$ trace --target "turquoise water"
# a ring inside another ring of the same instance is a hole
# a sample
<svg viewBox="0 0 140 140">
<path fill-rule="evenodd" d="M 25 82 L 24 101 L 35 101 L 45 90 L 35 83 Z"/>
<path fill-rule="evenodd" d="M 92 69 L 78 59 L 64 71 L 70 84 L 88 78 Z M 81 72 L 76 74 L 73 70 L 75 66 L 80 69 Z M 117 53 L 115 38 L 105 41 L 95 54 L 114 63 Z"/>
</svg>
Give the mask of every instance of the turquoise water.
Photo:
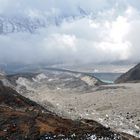
<svg viewBox="0 0 140 140">
<path fill-rule="evenodd" d="M 111 81 L 100 79 L 101 81 L 109 84 L 113 84 L 114 82 L 115 81 Z"/>
<path fill-rule="evenodd" d="M 94 73 L 94 76 L 101 80 L 102 81 L 108 83 L 113 84 L 114 82 L 122 73 Z"/>
</svg>

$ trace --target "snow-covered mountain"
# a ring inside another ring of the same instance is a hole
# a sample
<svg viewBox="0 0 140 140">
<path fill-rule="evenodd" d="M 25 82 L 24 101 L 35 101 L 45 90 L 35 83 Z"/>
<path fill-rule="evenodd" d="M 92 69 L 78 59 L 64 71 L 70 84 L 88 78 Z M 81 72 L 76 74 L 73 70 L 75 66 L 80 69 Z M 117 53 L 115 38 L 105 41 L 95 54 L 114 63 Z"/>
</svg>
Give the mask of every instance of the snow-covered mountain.
<svg viewBox="0 0 140 140">
<path fill-rule="evenodd" d="M 26 32 L 24 31 L 32 33 L 36 31 L 35 30 L 41 27 L 45 27 L 45 22 L 43 20 L 35 19 L 24 18 L 20 17 L 21 18 L 17 17 L 13 17 L 7 18 L 9 17 L 0 16 L 0 34 L 6 34 L 16 32 Z"/>
<path fill-rule="evenodd" d="M 76 15 L 59 15 L 49 16 L 45 16 L 34 18 L 27 16 L 23 17 L 25 16 L 6 16 L 0 15 L 0 34 L 6 34 L 20 32 L 26 32 L 33 33 L 38 29 L 42 28 L 47 27 L 50 25 L 53 25 L 58 26 L 65 20 L 70 22 L 76 19 L 82 18 L 86 16 L 88 17 L 91 14 L 86 11 L 79 7 L 78 6 L 77 11 L 78 11 Z"/>
</svg>

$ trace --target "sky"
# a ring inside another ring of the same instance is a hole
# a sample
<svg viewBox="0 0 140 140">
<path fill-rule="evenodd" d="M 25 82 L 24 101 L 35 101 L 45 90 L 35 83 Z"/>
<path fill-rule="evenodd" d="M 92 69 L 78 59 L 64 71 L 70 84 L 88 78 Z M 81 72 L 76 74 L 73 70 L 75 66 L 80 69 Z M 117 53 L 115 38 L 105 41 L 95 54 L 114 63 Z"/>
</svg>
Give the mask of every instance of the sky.
<svg viewBox="0 0 140 140">
<path fill-rule="evenodd" d="M 64 63 L 105 63 L 114 63 L 122 61 L 126 61 L 131 63 L 135 63 L 140 61 L 140 54 L 139 56 L 140 48 L 140 38 L 139 40 L 140 32 L 140 0 L 0 0 L 0 16 L 7 17 L 23 17 L 33 19 L 38 19 L 43 20 L 57 18 L 61 18 L 61 21 L 59 25 L 50 24 L 48 27 L 38 29 L 36 33 L 32 34 L 25 32 L 21 32 L 4 35 L 0 35 L 0 63 L 14 63 L 12 62 L 32 64 L 39 63 L 53 63 L 53 64 L 61 62 Z M 79 9 L 85 10 L 82 16 Z"/>
</svg>

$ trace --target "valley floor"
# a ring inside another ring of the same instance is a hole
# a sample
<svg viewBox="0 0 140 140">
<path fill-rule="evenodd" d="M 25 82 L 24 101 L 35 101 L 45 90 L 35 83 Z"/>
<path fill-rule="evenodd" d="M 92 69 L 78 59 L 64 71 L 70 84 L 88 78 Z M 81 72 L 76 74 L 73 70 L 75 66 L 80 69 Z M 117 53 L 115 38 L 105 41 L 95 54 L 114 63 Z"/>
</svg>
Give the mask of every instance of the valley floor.
<svg viewBox="0 0 140 140">
<path fill-rule="evenodd" d="M 106 126 L 110 127 L 118 131 L 124 132 L 140 137 L 140 83 L 132 83 L 128 84 L 129 83 L 125 84 L 103 85 L 95 88 L 94 91 L 87 93 L 81 93 L 71 92 L 67 90 L 63 90 L 59 89 L 51 91 L 45 87 L 35 93 L 27 95 L 26 96 L 31 99 L 36 101 L 48 109 L 64 117 L 75 119 L 85 118 L 86 119 L 91 119 L 99 122 Z"/>
</svg>

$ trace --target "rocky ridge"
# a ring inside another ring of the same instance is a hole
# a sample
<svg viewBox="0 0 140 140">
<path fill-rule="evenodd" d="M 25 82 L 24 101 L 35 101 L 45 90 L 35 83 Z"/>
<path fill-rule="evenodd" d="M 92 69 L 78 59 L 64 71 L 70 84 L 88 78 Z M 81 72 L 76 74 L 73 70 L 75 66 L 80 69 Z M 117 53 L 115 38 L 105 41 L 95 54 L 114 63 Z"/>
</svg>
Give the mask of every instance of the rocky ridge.
<svg viewBox="0 0 140 140">
<path fill-rule="evenodd" d="M 140 82 L 140 63 L 138 64 L 127 72 L 125 73 L 115 80 L 115 83 L 133 83 Z"/>
</svg>

